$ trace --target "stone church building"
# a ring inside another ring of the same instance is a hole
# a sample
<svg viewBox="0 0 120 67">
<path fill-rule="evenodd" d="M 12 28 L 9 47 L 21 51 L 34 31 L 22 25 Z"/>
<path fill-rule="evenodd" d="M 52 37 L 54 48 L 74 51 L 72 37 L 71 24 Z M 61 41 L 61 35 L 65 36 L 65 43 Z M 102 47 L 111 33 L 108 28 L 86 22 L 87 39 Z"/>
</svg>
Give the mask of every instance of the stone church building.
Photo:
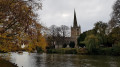
<svg viewBox="0 0 120 67">
<path fill-rule="evenodd" d="M 55 48 L 62 48 L 64 44 L 67 44 L 67 47 L 69 47 L 69 43 L 72 42 L 76 43 L 75 44 L 75 47 L 77 47 L 77 39 L 80 34 L 81 34 L 81 29 L 80 24 L 78 27 L 77 20 L 76 13 L 74 9 L 74 15 L 73 26 L 71 28 L 71 36 L 69 37 L 61 38 L 63 37 L 59 38 L 60 39 L 56 41 L 55 44 Z"/>
</svg>

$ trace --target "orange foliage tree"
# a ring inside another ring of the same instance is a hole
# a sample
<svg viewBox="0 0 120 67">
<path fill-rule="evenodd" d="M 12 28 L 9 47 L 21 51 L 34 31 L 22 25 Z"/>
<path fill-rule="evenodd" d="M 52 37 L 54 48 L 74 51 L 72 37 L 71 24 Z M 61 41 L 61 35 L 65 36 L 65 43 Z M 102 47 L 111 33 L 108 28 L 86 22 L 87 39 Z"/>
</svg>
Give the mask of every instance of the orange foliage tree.
<svg viewBox="0 0 120 67">
<path fill-rule="evenodd" d="M 42 28 L 41 24 L 38 24 L 36 20 L 37 20 L 37 15 L 34 10 L 37 10 L 38 8 L 42 8 L 42 5 L 40 1 L 38 0 L 0 0 L 0 51 L 4 51 L 7 52 L 16 50 L 21 47 L 22 44 L 26 41 L 27 41 L 29 42 L 25 44 L 33 47 L 29 48 L 30 50 L 33 49 L 38 46 L 42 47 L 44 46 L 40 46 L 44 43 L 46 43 L 44 38 L 41 32 L 41 28 Z M 38 38 L 37 37 L 38 35 L 40 39 L 40 42 L 36 42 L 38 41 L 34 39 Z M 40 34 L 38 34 L 38 29 L 39 31 Z"/>
</svg>

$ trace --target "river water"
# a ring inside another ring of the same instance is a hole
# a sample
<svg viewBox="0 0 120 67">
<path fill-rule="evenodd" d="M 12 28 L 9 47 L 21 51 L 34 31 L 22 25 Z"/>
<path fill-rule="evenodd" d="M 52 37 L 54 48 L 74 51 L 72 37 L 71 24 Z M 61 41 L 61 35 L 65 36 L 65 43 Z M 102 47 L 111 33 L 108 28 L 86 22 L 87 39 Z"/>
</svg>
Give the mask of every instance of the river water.
<svg viewBox="0 0 120 67">
<path fill-rule="evenodd" d="M 120 57 L 116 56 L 118 57 L 114 56 L 98 56 L 100 55 L 96 56 L 98 55 L 95 56 L 83 55 L 67 54 L 48 54 L 44 53 L 40 54 L 36 53 L 30 53 L 30 54 L 26 52 L 22 53 L 24 54 L 12 53 L 11 53 L 9 61 L 16 64 L 20 67 L 23 67 L 21 66 L 26 67 L 120 67 Z"/>
</svg>

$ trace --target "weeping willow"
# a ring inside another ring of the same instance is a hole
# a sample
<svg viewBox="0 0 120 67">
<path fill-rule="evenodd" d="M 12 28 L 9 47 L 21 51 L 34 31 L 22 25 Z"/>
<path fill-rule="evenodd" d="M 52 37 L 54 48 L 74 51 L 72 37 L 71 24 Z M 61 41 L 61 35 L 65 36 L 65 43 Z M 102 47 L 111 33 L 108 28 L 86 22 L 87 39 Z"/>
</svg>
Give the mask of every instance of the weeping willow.
<svg viewBox="0 0 120 67">
<path fill-rule="evenodd" d="M 94 35 L 88 35 L 90 36 L 86 37 L 84 43 L 85 41 L 86 47 L 90 53 L 91 52 L 94 50 L 94 49 L 99 48 L 100 41 L 98 37 Z"/>
</svg>

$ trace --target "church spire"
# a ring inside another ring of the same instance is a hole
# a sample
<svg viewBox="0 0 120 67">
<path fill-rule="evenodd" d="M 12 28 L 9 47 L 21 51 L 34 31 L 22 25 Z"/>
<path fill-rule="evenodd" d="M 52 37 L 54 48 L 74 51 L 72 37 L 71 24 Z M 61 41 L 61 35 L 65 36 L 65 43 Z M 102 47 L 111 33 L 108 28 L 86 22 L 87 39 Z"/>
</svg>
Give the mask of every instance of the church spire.
<svg viewBox="0 0 120 67">
<path fill-rule="evenodd" d="M 77 21 L 75 9 L 74 10 L 74 20 L 73 27 L 77 27 Z"/>
</svg>

